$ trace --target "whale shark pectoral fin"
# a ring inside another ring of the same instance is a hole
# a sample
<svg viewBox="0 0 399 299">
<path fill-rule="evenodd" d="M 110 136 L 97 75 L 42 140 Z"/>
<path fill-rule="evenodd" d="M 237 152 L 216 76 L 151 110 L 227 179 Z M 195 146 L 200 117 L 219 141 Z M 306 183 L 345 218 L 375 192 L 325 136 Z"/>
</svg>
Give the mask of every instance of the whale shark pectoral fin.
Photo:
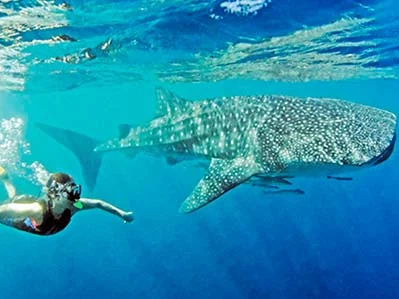
<svg viewBox="0 0 399 299">
<path fill-rule="evenodd" d="M 182 213 L 189 213 L 200 208 L 214 200 L 229 190 L 242 183 L 254 175 L 260 172 L 261 170 L 260 166 L 255 162 L 253 157 L 242 157 L 231 160 L 217 159 L 212 159 L 207 175 L 199 182 L 192 193 L 182 204 L 179 210 Z"/>
</svg>

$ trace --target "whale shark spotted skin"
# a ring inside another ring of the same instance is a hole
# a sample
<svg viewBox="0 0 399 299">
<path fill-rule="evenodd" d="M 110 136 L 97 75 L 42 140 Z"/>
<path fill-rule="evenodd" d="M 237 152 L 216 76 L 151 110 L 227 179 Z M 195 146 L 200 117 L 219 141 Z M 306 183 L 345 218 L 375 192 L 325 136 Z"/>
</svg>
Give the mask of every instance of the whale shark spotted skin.
<svg viewBox="0 0 399 299">
<path fill-rule="evenodd" d="M 211 202 L 229 190 L 255 176 L 276 177 L 292 177 L 306 175 L 331 175 L 378 164 L 387 159 L 392 152 L 395 144 L 396 118 L 393 113 L 363 105 L 334 99 L 300 98 L 281 96 L 243 96 L 227 97 L 197 101 L 188 101 L 168 91 L 158 88 L 157 93 L 158 102 L 156 116 L 152 121 L 141 126 L 131 127 L 127 125 L 120 125 L 120 136 L 94 146 L 94 141 L 90 139 L 90 145 L 96 153 L 111 151 L 124 151 L 132 157 L 139 151 L 165 155 L 170 163 L 176 163 L 186 158 L 204 158 L 210 161 L 208 171 L 181 206 L 180 211 L 186 213 L 196 210 Z M 72 132 L 40 124 L 40 128 L 70 148 L 71 144 L 65 144 L 65 138 L 61 138 L 60 130 Z M 83 155 L 72 148 L 79 157 Z M 86 170 L 86 177 L 90 177 Z"/>
</svg>

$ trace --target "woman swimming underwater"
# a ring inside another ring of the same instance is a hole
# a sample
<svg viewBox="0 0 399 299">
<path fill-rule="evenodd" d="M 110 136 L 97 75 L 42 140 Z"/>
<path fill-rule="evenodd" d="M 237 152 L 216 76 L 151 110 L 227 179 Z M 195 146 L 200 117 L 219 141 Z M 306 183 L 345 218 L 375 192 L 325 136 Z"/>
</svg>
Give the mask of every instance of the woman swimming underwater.
<svg viewBox="0 0 399 299">
<path fill-rule="evenodd" d="M 16 195 L 16 189 L 11 182 L 5 169 L 0 166 L 0 179 L 3 183 L 10 199 L 0 205 L 0 223 L 31 233 L 39 235 L 50 235 L 55 234 L 63 230 L 69 223 L 73 215 L 79 211 L 98 208 L 118 216 L 123 219 L 125 223 L 134 221 L 133 213 L 122 210 L 102 200 L 96 199 L 81 198 L 81 186 L 75 183 L 72 177 L 64 173 L 56 173 L 51 175 L 44 189 L 44 195 L 38 198 L 30 195 Z"/>
</svg>

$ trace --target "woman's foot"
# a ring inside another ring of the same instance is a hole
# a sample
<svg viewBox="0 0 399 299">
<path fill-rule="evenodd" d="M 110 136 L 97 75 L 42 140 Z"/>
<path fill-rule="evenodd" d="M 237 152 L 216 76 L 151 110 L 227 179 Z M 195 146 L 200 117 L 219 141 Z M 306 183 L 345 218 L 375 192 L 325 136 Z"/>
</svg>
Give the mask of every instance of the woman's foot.
<svg viewBox="0 0 399 299">
<path fill-rule="evenodd" d="M 9 178 L 8 173 L 5 168 L 4 168 L 0 166 L 0 180 L 8 180 Z"/>
</svg>

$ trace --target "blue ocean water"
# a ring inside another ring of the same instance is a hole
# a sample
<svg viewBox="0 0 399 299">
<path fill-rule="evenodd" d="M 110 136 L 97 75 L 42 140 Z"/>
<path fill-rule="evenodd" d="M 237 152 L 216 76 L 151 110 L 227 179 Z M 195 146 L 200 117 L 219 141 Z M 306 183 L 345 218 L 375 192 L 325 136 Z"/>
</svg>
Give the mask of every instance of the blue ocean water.
<svg viewBox="0 0 399 299">
<path fill-rule="evenodd" d="M 1 298 L 57 297 L 66 298 L 399 298 L 399 211 L 397 182 L 399 161 L 397 151 L 381 165 L 353 174 L 354 181 L 337 181 L 314 178 L 298 179 L 298 187 L 306 191 L 304 195 L 264 195 L 261 189 L 248 186 L 239 186 L 196 213 L 184 215 L 178 213 L 178 208 L 204 174 L 202 169 L 183 165 L 169 166 L 163 158 L 140 154 L 132 160 L 121 153 L 109 153 L 104 158 L 95 190 L 89 192 L 84 184 L 80 166 L 73 154 L 38 130 L 33 124 L 41 122 L 78 131 L 101 140 L 116 136 L 120 123 L 140 124 L 155 116 L 155 87 L 160 85 L 190 100 L 221 96 L 269 94 L 338 98 L 381 108 L 399 114 L 397 101 L 399 44 L 397 40 L 399 7 L 395 1 L 229 1 L 71 1 L 67 5 L 59 1 L 3 1 L 0 5 L 0 106 L 0 140 L 1 145 L 0 162 L 8 168 L 20 193 L 39 194 L 40 171 L 63 171 L 72 174 L 83 186 L 84 196 L 104 199 L 124 209 L 134 211 L 136 219 L 131 225 L 100 211 L 89 211 L 76 215 L 65 231 L 50 237 L 33 236 L 4 226 L 0 227 L 2 266 L 0 274 Z"/>
</svg>

